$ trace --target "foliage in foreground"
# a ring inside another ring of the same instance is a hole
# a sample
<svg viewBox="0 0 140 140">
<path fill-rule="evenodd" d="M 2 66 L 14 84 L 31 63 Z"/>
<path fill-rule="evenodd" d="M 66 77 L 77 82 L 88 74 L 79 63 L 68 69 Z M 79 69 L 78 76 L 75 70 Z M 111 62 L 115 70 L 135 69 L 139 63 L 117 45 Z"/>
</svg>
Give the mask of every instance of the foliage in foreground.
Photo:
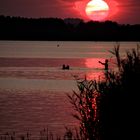
<svg viewBox="0 0 140 140">
<path fill-rule="evenodd" d="M 79 135 L 81 140 L 109 140 L 134 139 L 139 137 L 137 128 L 139 120 L 138 113 L 139 115 L 139 99 L 140 73 L 140 54 L 139 45 L 137 48 L 130 51 L 126 52 L 126 57 L 121 59 L 119 52 L 119 45 L 117 45 L 111 53 L 115 55 L 117 67 L 117 71 L 113 70 L 105 71 L 105 78 L 99 81 L 93 80 L 89 81 L 85 79 L 85 80 L 81 81 L 77 81 L 79 92 L 73 92 L 73 95 L 68 95 L 71 103 L 76 112 L 73 116 L 80 121 L 79 131 Z"/>
</svg>

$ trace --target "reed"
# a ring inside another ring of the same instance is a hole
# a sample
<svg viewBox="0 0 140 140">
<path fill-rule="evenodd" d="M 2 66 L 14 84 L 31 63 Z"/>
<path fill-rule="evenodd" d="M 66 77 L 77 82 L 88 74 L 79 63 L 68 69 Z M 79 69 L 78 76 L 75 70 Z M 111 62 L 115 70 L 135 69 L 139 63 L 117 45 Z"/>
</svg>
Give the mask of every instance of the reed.
<svg viewBox="0 0 140 140">
<path fill-rule="evenodd" d="M 77 85 L 79 90 L 78 92 L 73 91 L 73 95 L 67 95 L 75 111 L 74 117 L 79 120 L 79 134 L 81 140 L 108 140 L 135 139 L 135 137 L 139 137 L 137 128 L 139 120 L 139 97 L 140 75 L 140 48 L 138 44 L 137 49 L 133 49 L 126 52 L 126 57 L 120 57 L 119 49 L 120 45 L 118 44 L 114 48 L 114 50 L 110 51 L 116 58 L 116 66 L 118 69 L 117 71 L 113 70 L 108 70 L 104 72 L 104 79 L 100 80 L 94 80 L 88 81 L 86 78 L 82 81 L 77 81 Z"/>
</svg>

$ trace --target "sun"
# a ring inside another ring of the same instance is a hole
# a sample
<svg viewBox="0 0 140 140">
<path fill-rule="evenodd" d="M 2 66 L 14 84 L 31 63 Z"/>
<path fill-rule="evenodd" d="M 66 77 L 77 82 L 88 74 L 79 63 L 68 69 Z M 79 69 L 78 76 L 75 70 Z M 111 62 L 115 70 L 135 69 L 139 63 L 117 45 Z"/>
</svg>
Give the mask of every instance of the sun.
<svg viewBox="0 0 140 140">
<path fill-rule="evenodd" d="M 91 1 L 87 3 L 85 10 L 86 13 L 89 18 L 90 19 L 96 21 L 100 21 L 105 20 L 105 17 L 106 19 L 109 13 L 109 7 L 107 3 L 105 1 L 101 0 L 91 0 Z"/>
</svg>

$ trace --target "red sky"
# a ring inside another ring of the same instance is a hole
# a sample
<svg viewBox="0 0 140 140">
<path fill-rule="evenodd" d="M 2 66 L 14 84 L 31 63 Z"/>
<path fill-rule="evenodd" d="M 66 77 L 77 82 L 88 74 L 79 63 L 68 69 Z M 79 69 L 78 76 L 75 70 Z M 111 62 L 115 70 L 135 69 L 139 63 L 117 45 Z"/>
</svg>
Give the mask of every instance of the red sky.
<svg viewBox="0 0 140 140">
<path fill-rule="evenodd" d="M 87 21 L 88 20 L 89 20 L 87 16 L 85 14 L 84 7 L 87 5 L 85 4 L 91 0 L 0 0 L 0 15 L 16 16 L 29 17 L 37 17 L 35 18 L 42 17 L 49 17 L 68 18 L 81 18 Z M 140 0 L 103 0 L 105 1 L 109 4 L 110 8 L 110 12 L 109 17 L 105 20 L 109 20 L 116 21 L 119 23 L 132 24 L 140 24 Z"/>
</svg>

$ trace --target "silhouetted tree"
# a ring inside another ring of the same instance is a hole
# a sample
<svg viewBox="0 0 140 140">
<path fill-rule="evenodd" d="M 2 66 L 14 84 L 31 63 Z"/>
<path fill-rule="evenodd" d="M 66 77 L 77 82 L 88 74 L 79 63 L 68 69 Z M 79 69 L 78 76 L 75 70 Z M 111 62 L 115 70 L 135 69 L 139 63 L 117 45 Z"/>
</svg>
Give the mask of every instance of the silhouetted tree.
<svg viewBox="0 0 140 140">
<path fill-rule="evenodd" d="M 14 40 L 78 40 L 103 41 L 123 41 L 121 40 L 128 41 L 140 41 L 140 37 L 139 34 L 140 30 L 140 26 L 139 24 L 135 25 L 122 25 L 115 22 L 110 21 L 100 22 L 94 21 L 84 22 L 83 20 L 74 18 L 68 18 L 63 20 L 59 18 L 30 18 L 16 17 L 4 16 L 0 16 L 0 30 L 1 32 L 0 36 L 0 40 L 9 40 L 7 39 Z"/>
</svg>

